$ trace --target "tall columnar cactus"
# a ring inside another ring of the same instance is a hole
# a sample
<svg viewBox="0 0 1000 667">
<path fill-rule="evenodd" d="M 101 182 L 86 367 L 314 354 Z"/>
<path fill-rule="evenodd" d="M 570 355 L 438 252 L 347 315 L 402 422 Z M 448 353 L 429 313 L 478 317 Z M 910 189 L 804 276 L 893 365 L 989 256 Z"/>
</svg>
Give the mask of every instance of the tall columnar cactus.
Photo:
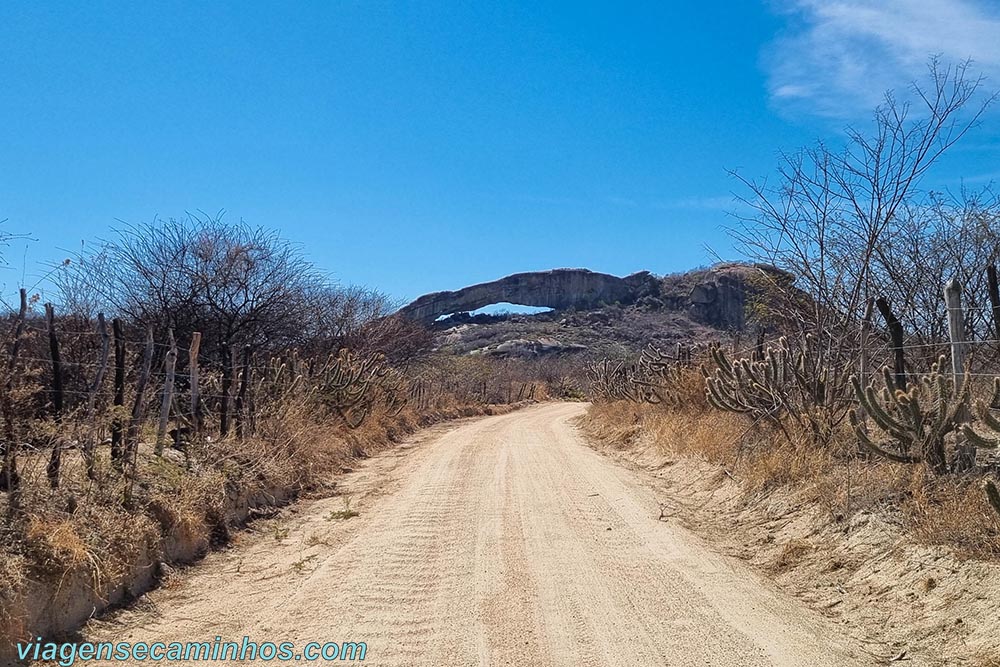
<svg viewBox="0 0 1000 667">
<path fill-rule="evenodd" d="M 861 446 L 885 458 L 904 463 L 926 462 L 935 472 L 942 474 L 949 470 L 944 437 L 956 430 L 968 392 L 968 380 L 957 389 L 953 381 L 941 373 L 946 361 L 943 355 L 917 383 L 909 383 L 905 391 L 895 388 L 891 372 L 887 367 L 883 368 L 882 377 L 884 386 L 879 392 L 872 383 L 863 388 L 857 376 L 850 378 L 858 400 L 867 413 L 887 437 L 877 442 L 869 436 L 865 424 L 853 409 L 850 413 L 850 419 Z"/>
<path fill-rule="evenodd" d="M 773 391 L 774 387 L 786 381 L 787 366 L 774 357 L 765 362 L 745 358 L 732 361 L 719 346 L 713 346 L 711 352 L 712 359 L 718 368 L 713 376 L 702 366 L 702 372 L 705 376 L 705 388 L 709 404 L 716 408 L 730 412 L 744 413 L 756 418 L 773 416 L 781 407 L 780 397 Z"/>
<path fill-rule="evenodd" d="M 392 416 L 398 416 L 409 400 L 409 380 L 404 374 L 392 367 L 386 367 L 385 373 L 378 380 L 378 387 L 382 402 L 388 414 Z"/>
<path fill-rule="evenodd" d="M 830 371 L 823 358 L 816 350 L 815 340 L 812 334 L 806 334 L 802 347 L 797 353 L 793 354 L 786 338 L 780 339 L 779 343 L 789 358 L 794 359 L 791 370 L 796 390 L 799 394 L 800 404 L 812 408 L 804 412 L 811 420 L 815 419 L 815 408 L 827 405 L 829 400 L 828 389 L 830 381 Z"/>
<path fill-rule="evenodd" d="M 719 345 L 711 348 L 711 355 L 718 369 L 713 374 L 703 367 L 702 372 L 706 380 L 706 394 L 710 405 L 722 410 L 747 414 L 756 419 L 766 419 L 784 429 L 783 423 L 787 418 L 810 430 L 816 438 L 823 439 L 830 433 L 831 427 L 825 411 L 829 399 L 827 390 L 829 373 L 822 356 L 814 348 L 812 336 L 807 334 L 799 350 L 794 350 L 786 337 L 780 338 L 776 347 L 770 347 L 747 358 L 731 361 Z"/>
<path fill-rule="evenodd" d="M 788 410 L 786 388 L 792 377 L 787 347 L 769 348 L 762 359 L 743 358 L 734 361 L 729 358 L 720 346 L 712 346 L 710 354 L 717 367 L 714 375 L 702 366 L 706 382 L 706 394 L 710 404 L 720 410 L 748 414 L 755 418 L 779 419 L 780 413 Z"/>
<path fill-rule="evenodd" d="M 1000 405 L 1000 378 L 994 378 L 993 393 L 989 402 L 979 400 L 975 402 L 975 415 L 979 423 L 990 430 L 991 435 L 985 436 L 980 434 L 969 424 L 962 424 L 962 431 L 969 441 L 978 448 L 989 449 L 996 449 L 1000 444 L 1000 420 L 993 414 L 991 407 Z"/>
<path fill-rule="evenodd" d="M 408 390 L 408 401 L 414 402 L 419 410 L 427 409 L 431 404 L 430 398 L 431 382 L 425 378 L 417 376 L 409 381 Z"/>
<path fill-rule="evenodd" d="M 294 370 L 295 365 L 293 356 L 286 359 L 275 357 L 267 363 L 257 383 L 257 388 L 254 395 L 260 400 L 266 400 L 272 402 L 279 402 L 284 400 L 300 389 L 303 383 L 302 377 L 296 374 Z"/>
<path fill-rule="evenodd" d="M 594 396 L 599 400 L 625 400 L 637 403 L 664 404 L 675 406 L 680 403 L 678 387 L 682 379 L 682 370 L 691 358 L 691 347 L 678 344 L 676 356 L 670 356 L 651 343 L 642 351 L 637 364 L 605 359 L 601 362 L 589 364 L 587 368 Z"/>
<path fill-rule="evenodd" d="M 627 364 L 623 361 L 616 362 L 606 359 L 597 363 L 589 364 L 587 368 L 589 378 L 590 378 L 595 398 L 607 400 L 626 400 L 637 403 L 645 401 L 643 392 L 636 386 L 633 380 L 637 372 L 636 367 Z"/>
<path fill-rule="evenodd" d="M 640 357 L 637 371 L 630 379 L 635 388 L 636 393 L 645 401 L 652 404 L 664 404 L 670 406 L 680 405 L 679 385 L 682 381 L 682 370 L 686 361 L 690 360 L 690 348 L 679 344 L 675 356 L 668 355 L 651 343 L 643 351 Z"/>
<path fill-rule="evenodd" d="M 975 415 L 979 424 L 983 425 L 990 430 L 991 435 L 987 436 L 981 435 L 969 424 L 962 424 L 962 431 L 970 443 L 980 449 L 996 449 L 1000 444 L 1000 420 L 992 413 L 992 407 L 1000 405 L 1000 378 L 994 378 L 992 396 L 989 402 L 979 400 L 975 402 Z M 991 506 L 1000 516 L 1000 491 L 994 481 L 989 479 L 984 481 L 984 491 Z"/>
<path fill-rule="evenodd" d="M 984 481 L 983 486 L 987 499 L 989 503 L 997 514 L 1000 515 L 1000 490 L 993 480 L 988 479 Z"/>
<path fill-rule="evenodd" d="M 339 414 L 350 428 L 357 428 L 369 414 L 374 404 L 374 391 L 377 381 L 385 376 L 388 371 L 383 355 L 374 353 L 363 359 L 357 357 L 345 349 L 335 356 L 331 356 L 317 375 L 315 387 L 320 399 Z"/>
</svg>

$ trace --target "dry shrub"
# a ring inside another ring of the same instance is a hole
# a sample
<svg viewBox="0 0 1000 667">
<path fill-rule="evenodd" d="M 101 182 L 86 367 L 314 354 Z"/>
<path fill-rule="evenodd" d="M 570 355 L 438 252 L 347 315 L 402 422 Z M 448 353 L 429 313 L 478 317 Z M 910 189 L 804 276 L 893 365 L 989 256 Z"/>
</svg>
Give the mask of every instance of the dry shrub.
<svg viewBox="0 0 1000 667">
<path fill-rule="evenodd" d="M 162 534 L 173 536 L 180 544 L 195 545 L 199 551 L 209 544 L 211 533 L 205 517 L 211 513 L 204 505 L 199 505 L 192 501 L 199 496 L 182 490 L 180 499 L 158 494 L 154 495 L 147 505 L 147 510 L 160 527 Z"/>
<path fill-rule="evenodd" d="M 808 498 L 826 509 L 834 518 L 841 520 L 856 512 L 888 507 L 896 507 L 904 497 L 909 483 L 910 471 L 905 467 L 878 460 L 868 460 L 856 457 L 838 457 L 826 471 L 816 479 Z"/>
<path fill-rule="evenodd" d="M 644 418 L 647 411 L 643 406 L 624 401 L 594 403 L 583 420 L 590 432 L 603 442 L 616 448 L 626 448 L 634 443 L 639 434 L 643 432 L 646 422 Z"/>
<path fill-rule="evenodd" d="M 66 518 L 39 516 L 28 516 L 24 532 L 24 540 L 31 558 L 33 569 L 36 573 L 54 573 L 61 574 L 84 565 L 88 560 L 88 551 L 87 544 L 78 532 L 78 524 Z"/>
<path fill-rule="evenodd" d="M 679 369 L 677 380 L 674 384 L 674 392 L 678 405 L 682 406 L 686 412 L 694 412 L 698 414 L 703 414 L 710 411 L 711 407 L 707 399 L 704 376 L 696 365 Z"/>
<path fill-rule="evenodd" d="M 747 438 L 754 438 L 754 432 L 747 432 L 746 425 L 730 413 L 708 412 L 689 414 L 671 411 L 653 415 L 654 432 L 664 439 L 670 451 L 682 455 L 695 455 L 708 461 L 732 468 L 742 447 L 746 446 Z"/>
</svg>

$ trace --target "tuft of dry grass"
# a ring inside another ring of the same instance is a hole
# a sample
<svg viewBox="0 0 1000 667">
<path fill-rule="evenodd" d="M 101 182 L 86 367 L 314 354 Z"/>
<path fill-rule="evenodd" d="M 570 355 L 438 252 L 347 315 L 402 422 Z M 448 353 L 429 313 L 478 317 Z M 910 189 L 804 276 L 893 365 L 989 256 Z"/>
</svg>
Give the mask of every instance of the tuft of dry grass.
<svg viewBox="0 0 1000 667">
<path fill-rule="evenodd" d="M 28 517 L 23 539 L 29 550 L 36 571 L 41 572 L 49 571 L 60 572 L 80 566 L 88 562 L 88 546 L 78 532 L 78 524 L 67 518 L 34 515 Z"/>
<path fill-rule="evenodd" d="M 814 550 L 813 544 L 803 539 L 792 539 L 784 545 L 778 556 L 771 565 L 770 568 L 773 573 L 780 573 L 792 569 L 808 554 Z"/>
<path fill-rule="evenodd" d="M 24 636 L 25 630 L 21 616 L 15 612 L 10 604 L 3 603 L 16 600 L 25 583 L 26 571 L 25 557 L 20 554 L 6 554 L 0 560 L 0 637 L 17 637 Z"/>
</svg>

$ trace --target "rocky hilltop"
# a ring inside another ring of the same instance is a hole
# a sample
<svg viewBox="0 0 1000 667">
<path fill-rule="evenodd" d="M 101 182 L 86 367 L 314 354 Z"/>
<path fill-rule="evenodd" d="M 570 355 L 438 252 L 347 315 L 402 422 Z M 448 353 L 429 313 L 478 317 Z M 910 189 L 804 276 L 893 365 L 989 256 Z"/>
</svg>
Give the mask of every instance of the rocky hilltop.
<svg viewBox="0 0 1000 667">
<path fill-rule="evenodd" d="M 428 323 L 434 322 L 439 316 L 471 311 L 493 304 L 505 302 L 527 306 L 547 307 L 556 310 L 593 308 L 614 303 L 633 303 L 639 296 L 656 291 L 657 279 L 648 272 L 640 272 L 624 278 L 583 269 L 562 268 L 547 271 L 518 273 L 493 281 L 474 285 L 455 291 L 444 291 L 424 295 L 399 311 L 401 315 Z"/>
<path fill-rule="evenodd" d="M 435 330 L 438 350 L 460 354 L 484 354 L 508 357 L 567 356 L 629 356 L 651 343 L 661 346 L 721 339 L 746 329 L 748 307 L 763 277 L 789 285 L 792 277 L 770 266 L 726 262 L 709 268 L 662 276 L 643 271 L 622 277 L 580 269 L 561 269 L 517 274 L 453 291 L 437 292 L 423 296 L 398 311 L 403 316 L 430 324 Z M 488 305 L 505 302 L 529 306 L 548 307 L 551 311 L 533 315 L 520 314 L 474 315 L 469 312 Z"/>
<path fill-rule="evenodd" d="M 462 321 L 464 314 L 491 304 L 506 302 L 528 306 L 547 307 L 557 311 L 593 311 L 612 306 L 633 307 L 645 312 L 660 311 L 684 315 L 696 323 L 719 330 L 734 332 L 745 328 L 747 303 L 754 289 L 753 275 L 769 274 L 788 280 L 788 276 L 771 266 L 725 263 L 704 269 L 658 277 L 645 270 L 623 277 L 581 269 L 558 269 L 514 274 L 494 281 L 469 286 L 458 290 L 437 292 L 422 296 L 400 310 L 400 315 L 431 324 L 443 315 L 456 315 L 454 322 Z"/>
</svg>

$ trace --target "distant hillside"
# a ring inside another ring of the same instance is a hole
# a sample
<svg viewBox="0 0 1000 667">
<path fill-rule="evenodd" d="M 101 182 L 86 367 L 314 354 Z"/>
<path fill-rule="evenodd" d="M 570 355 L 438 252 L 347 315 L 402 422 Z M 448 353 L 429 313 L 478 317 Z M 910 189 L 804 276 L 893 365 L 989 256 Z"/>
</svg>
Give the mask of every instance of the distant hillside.
<svg viewBox="0 0 1000 667">
<path fill-rule="evenodd" d="M 661 277 L 643 271 L 623 278 L 581 269 L 566 269 L 518 274 L 457 290 L 426 295 L 401 309 L 399 314 L 429 323 L 436 332 L 436 345 L 441 351 L 459 354 L 486 354 L 504 356 L 566 355 L 619 356 L 633 354 L 651 342 L 659 346 L 715 340 L 727 337 L 746 328 L 748 303 L 754 291 L 753 275 L 767 274 L 788 277 L 769 266 L 730 263 Z M 471 315 L 468 311 L 503 302 L 554 308 L 549 312 L 530 315 L 523 314 Z"/>
</svg>

